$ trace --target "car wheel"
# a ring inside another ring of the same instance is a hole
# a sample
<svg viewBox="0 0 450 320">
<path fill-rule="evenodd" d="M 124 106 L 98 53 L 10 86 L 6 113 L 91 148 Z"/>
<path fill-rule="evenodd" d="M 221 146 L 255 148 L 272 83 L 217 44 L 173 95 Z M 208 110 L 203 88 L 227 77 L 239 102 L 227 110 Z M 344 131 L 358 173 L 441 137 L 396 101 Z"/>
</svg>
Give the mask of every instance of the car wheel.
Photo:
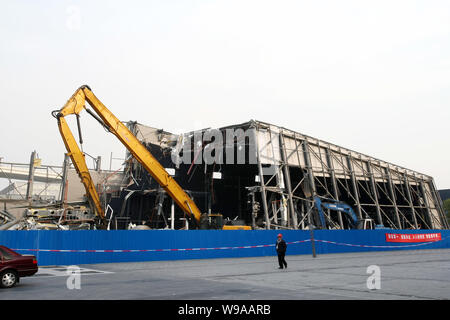
<svg viewBox="0 0 450 320">
<path fill-rule="evenodd" d="M 0 287 L 5 288 L 10 288 L 14 286 L 18 281 L 18 277 L 17 273 L 13 270 L 6 270 L 0 274 Z"/>
</svg>

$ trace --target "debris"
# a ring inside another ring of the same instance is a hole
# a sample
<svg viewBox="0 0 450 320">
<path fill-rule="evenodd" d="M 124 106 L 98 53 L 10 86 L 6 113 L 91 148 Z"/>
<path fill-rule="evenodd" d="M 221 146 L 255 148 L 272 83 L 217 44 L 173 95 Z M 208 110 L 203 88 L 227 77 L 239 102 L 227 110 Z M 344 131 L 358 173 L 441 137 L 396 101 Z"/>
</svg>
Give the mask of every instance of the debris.
<svg viewBox="0 0 450 320">
<path fill-rule="evenodd" d="M 7 230 L 69 230 L 94 229 L 94 217 L 90 209 L 83 206 L 78 206 L 76 207 L 70 206 L 64 209 L 48 208 L 28 208 L 24 210 L 23 217 L 15 220 L 14 223 L 6 224 L 2 225 L 2 229 Z"/>
</svg>

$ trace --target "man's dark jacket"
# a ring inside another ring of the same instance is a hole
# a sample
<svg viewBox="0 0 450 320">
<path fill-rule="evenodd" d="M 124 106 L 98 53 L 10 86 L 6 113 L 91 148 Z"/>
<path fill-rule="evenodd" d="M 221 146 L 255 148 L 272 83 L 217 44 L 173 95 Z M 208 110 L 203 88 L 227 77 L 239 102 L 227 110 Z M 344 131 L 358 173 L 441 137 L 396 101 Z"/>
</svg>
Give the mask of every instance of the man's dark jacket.
<svg viewBox="0 0 450 320">
<path fill-rule="evenodd" d="M 285 253 L 286 251 L 287 245 L 286 243 L 283 239 L 278 242 L 278 240 L 276 244 L 276 249 L 277 253 Z"/>
</svg>

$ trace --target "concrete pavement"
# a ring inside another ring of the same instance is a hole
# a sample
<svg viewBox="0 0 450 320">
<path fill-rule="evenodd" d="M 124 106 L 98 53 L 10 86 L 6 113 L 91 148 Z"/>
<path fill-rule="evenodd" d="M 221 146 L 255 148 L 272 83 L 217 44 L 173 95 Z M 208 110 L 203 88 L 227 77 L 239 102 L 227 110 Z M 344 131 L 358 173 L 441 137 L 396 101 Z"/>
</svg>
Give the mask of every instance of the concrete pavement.
<svg viewBox="0 0 450 320">
<path fill-rule="evenodd" d="M 316 258 L 306 255 L 287 256 L 288 268 L 279 271 L 276 257 L 235 258 L 229 259 L 209 259 L 85 265 L 81 266 L 80 289 L 69 290 L 67 286 L 68 275 L 63 267 L 41 268 L 38 275 L 28 278 L 23 278 L 15 288 L 0 291 L 0 299 L 37 299 L 41 300 L 66 299 L 107 299 L 196 300 L 313 300 L 360 299 L 366 300 L 377 299 L 387 300 L 434 299 L 450 299 L 450 249 L 376 252 L 320 255 Z M 368 273 L 368 266 L 380 267 L 379 281 L 380 289 L 369 289 L 367 285 L 369 276 L 373 281 L 368 282 L 374 284 L 376 274 Z"/>
</svg>

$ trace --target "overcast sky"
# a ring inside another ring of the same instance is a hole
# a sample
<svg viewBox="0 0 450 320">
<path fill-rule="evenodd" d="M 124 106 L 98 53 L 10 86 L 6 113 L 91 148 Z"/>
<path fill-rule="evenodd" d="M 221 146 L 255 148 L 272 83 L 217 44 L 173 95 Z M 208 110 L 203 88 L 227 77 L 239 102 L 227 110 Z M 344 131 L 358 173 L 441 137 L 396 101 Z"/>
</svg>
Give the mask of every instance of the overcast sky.
<svg viewBox="0 0 450 320">
<path fill-rule="evenodd" d="M 9 162 L 28 162 L 31 151 L 36 150 L 44 164 L 62 165 L 65 149 L 51 111 L 60 108 L 80 85 L 87 84 L 109 109 L 123 121 L 131 120 L 177 133 L 205 127 L 217 127 L 244 122 L 254 119 L 273 123 L 434 177 L 438 189 L 450 188 L 450 1 L 245 1 L 31 1 L 1 1 L 0 13 L 0 103 L 1 109 L 0 136 L 0 157 Z M 103 168 L 109 168 L 110 153 L 123 157 L 125 148 L 85 113 L 82 117 L 85 151 L 94 156 L 103 156 Z M 118 167 L 121 161 L 116 161 L 112 167 Z"/>
</svg>

